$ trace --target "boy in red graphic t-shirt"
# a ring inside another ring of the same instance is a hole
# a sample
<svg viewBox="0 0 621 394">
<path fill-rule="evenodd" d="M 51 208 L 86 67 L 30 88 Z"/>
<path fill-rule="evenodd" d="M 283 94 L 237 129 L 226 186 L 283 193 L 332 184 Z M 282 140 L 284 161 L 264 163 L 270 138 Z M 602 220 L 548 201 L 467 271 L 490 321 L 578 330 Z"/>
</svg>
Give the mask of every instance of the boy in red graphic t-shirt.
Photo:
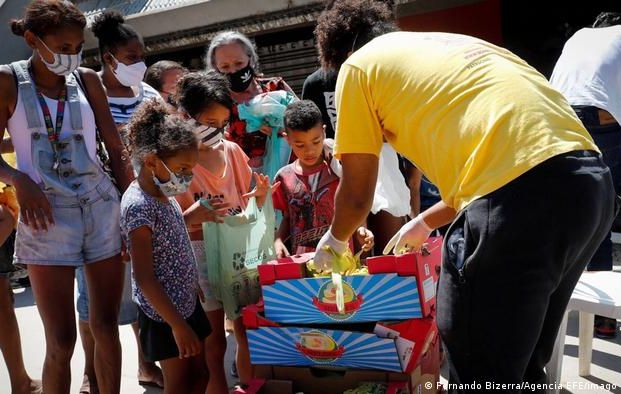
<svg viewBox="0 0 621 394">
<path fill-rule="evenodd" d="M 325 131 L 320 110 L 312 101 L 302 100 L 289 105 L 285 113 L 286 138 L 297 158 L 296 161 L 284 167 L 277 173 L 275 183 L 280 181 L 282 185 L 273 193 L 274 207 L 283 212 L 283 220 L 276 235 L 275 248 L 279 258 L 290 255 L 290 249 L 293 254 L 313 252 L 319 240 L 329 229 L 334 213 L 334 198 L 339 182 L 339 163 L 327 153 Z M 374 235 L 364 227 L 360 227 L 356 233 L 357 240 L 364 250 L 369 250 L 373 247 Z M 287 242 L 291 249 L 286 248 Z"/>
</svg>

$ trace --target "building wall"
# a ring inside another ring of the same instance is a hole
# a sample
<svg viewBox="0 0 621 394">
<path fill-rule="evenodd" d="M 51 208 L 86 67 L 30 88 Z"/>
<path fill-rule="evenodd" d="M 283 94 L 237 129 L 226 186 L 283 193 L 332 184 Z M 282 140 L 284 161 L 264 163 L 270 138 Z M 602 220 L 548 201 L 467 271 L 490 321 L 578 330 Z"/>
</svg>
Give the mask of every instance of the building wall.
<svg viewBox="0 0 621 394">
<path fill-rule="evenodd" d="M 430 31 L 447 32 L 465 34 L 477 37 L 501 46 L 503 42 L 501 23 L 501 7 L 500 0 L 487 0 L 479 2 L 441 10 L 407 16 L 400 18 L 398 22 L 400 29 L 410 31 Z"/>
<path fill-rule="evenodd" d="M 8 24 L 9 21 L 14 18 L 22 17 L 24 8 L 29 2 L 28 0 L 9 0 L 0 5 L 0 35 L 2 38 L 2 45 L 0 45 L 0 64 L 5 64 L 10 62 L 27 58 L 31 54 L 31 50 L 27 46 L 22 38 L 13 35 Z"/>
</svg>

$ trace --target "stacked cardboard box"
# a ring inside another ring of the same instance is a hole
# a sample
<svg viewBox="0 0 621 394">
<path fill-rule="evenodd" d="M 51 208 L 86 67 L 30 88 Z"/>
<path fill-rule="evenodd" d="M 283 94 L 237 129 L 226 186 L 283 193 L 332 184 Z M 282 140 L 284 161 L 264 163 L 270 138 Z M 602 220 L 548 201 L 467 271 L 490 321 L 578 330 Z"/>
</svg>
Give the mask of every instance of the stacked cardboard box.
<svg viewBox="0 0 621 394">
<path fill-rule="evenodd" d="M 259 273 L 263 294 L 263 303 L 245 308 L 243 318 L 246 325 L 252 363 L 255 365 L 257 380 L 253 382 L 255 392 L 270 392 L 270 387 L 276 387 L 277 392 L 339 393 L 355 387 L 361 382 L 386 382 L 390 392 L 435 392 L 439 371 L 439 342 L 435 320 L 435 292 L 441 253 L 441 238 L 431 238 L 424 251 L 397 256 L 383 256 L 367 259 L 368 275 L 343 276 L 345 310 L 341 313 L 337 310 L 335 289 L 329 277 L 310 278 L 305 264 L 313 255 L 294 256 L 259 266 Z"/>
</svg>

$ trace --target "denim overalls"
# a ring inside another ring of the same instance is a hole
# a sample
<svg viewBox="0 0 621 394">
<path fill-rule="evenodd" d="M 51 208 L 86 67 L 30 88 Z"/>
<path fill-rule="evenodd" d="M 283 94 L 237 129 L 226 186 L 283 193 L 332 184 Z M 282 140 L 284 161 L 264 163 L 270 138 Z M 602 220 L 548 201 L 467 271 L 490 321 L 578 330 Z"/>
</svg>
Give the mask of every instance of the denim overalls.
<svg viewBox="0 0 621 394">
<path fill-rule="evenodd" d="M 39 185 L 51 204 L 55 223 L 47 232 L 35 231 L 20 220 L 18 224 L 15 262 L 26 264 L 63 265 L 78 266 L 112 257 L 120 252 L 121 242 L 119 226 L 119 194 L 109 178 L 104 173 L 101 166 L 90 157 L 84 137 L 81 104 L 87 99 L 80 95 L 76 78 L 72 73 L 66 77 L 67 92 L 65 114 L 69 109 L 72 135 L 57 142 L 55 151 L 40 116 L 41 106 L 38 100 L 35 86 L 31 78 L 27 60 L 10 64 L 18 83 L 18 99 L 22 102 L 28 130 L 9 130 L 13 133 L 30 133 L 32 164 L 41 179 Z"/>
</svg>

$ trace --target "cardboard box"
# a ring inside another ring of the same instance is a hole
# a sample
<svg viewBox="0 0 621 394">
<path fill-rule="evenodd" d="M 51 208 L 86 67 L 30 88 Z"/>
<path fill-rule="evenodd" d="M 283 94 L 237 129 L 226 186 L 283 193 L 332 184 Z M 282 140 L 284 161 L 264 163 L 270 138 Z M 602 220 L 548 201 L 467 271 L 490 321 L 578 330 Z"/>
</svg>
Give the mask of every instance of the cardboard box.
<svg viewBox="0 0 621 394">
<path fill-rule="evenodd" d="M 256 378 L 252 380 L 245 394 L 273 394 L 266 390 L 271 382 L 288 382 L 292 385 L 290 390 L 284 386 L 280 387 L 285 389 L 277 394 L 290 394 L 302 392 L 306 394 L 341 394 L 348 390 L 357 388 L 361 383 L 381 383 L 387 386 L 386 394 L 407 394 L 411 392 L 410 387 L 409 375 L 404 375 L 403 379 L 388 381 L 388 374 L 383 372 L 364 370 L 328 370 L 315 368 L 271 367 L 271 375 L 270 379 Z"/>
<path fill-rule="evenodd" d="M 433 237 L 428 239 L 421 252 L 409 253 L 396 256 L 392 255 L 388 256 L 380 256 L 367 259 L 367 265 L 370 274 L 378 274 L 394 272 L 401 276 L 414 276 L 418 279 L 417 284 L 420 297 L 420 303 L 423 316 L 428 317 L 435 311 L 436 303 L 436 286 L 439 276 L 437 267 L 441 267 L 441 257 L 443 237 Z"/>
<path fill-rule="evenodd" d="M 280 380 L 255 378 L 251 380 L 245 389 L 238 386 L 230 393 L 234 394 L 293 394 L 293 382 L 289 380 Z"/>
<path fill-rule="evenodd" d="M 434 318 L 414 319 L 398 323 L 385 323 L 354 325 L 347 330 L 337 330 L 327 327 L 312 327 L 280 326 L 262 317 L 258 305 L 243 310 L 243 321 L 246 326 L 252 365 L 290 366 L 323 366 L 403 372 L 411 372 L 419 362 L 421 355 L 427 351 L 437 336 L 437 328 Z"/>
<path fill-rule="evenodd" d="M 437 279 L 435 268 L 441 258 L 442 238 L 430 238 L 426 252 L 419 252 L 396 256 L 382 256 L 367 259 L 369 275 L 342 276 L 345 295 L 345 313 L 339 313 L 336 306 L 335 290 L 329 277 L 307 278 L 305 263 L 312 258 L 314 254 L 307 254 L 276 260 L 258 267 L 265 306 L 266 318 L 276 323 L 305 324 L 335 324 L 392 320 L 403 320 L 429 316 L 435 308 L 435 283 Z"/>
<path fill-rule="evenodd" d="M 259 391 L 256 385 L 245 392 L 249 394 L 270 394 L 274 393 L 285 394 L 302 392 L 306 394 L 342 394 L 345 390 L 354 389 L 364 382 L 385 383 L 389 386 L 386 394 L 398 394 L 411 393 L 434 394 L 438 392 L 440 372 L 439 345 L 440 339 L 436 336 L 430 345 L 420 357 L 416 366 L 410 373 L 400 373 L 366 370 L 318 367 L 295 367 L 254 365 L 255 376 L 262 382 L 266 384 L 273 382 L 291 382 L 291 392 L 287 386 L 280 391 Z"/>
<path fill-rule="evenodd" d="M 410 385 L 411 393 L 416 394 L 434 394 L 439 392 L 440 372 L 441 365 L 440 360 L 440 338 L 438 335 L 421 356 L 416 366 L 409 375 L 401 373 L 388 373 L 388 381 L 394 381 L 407 379 Z"/>
</svg>

